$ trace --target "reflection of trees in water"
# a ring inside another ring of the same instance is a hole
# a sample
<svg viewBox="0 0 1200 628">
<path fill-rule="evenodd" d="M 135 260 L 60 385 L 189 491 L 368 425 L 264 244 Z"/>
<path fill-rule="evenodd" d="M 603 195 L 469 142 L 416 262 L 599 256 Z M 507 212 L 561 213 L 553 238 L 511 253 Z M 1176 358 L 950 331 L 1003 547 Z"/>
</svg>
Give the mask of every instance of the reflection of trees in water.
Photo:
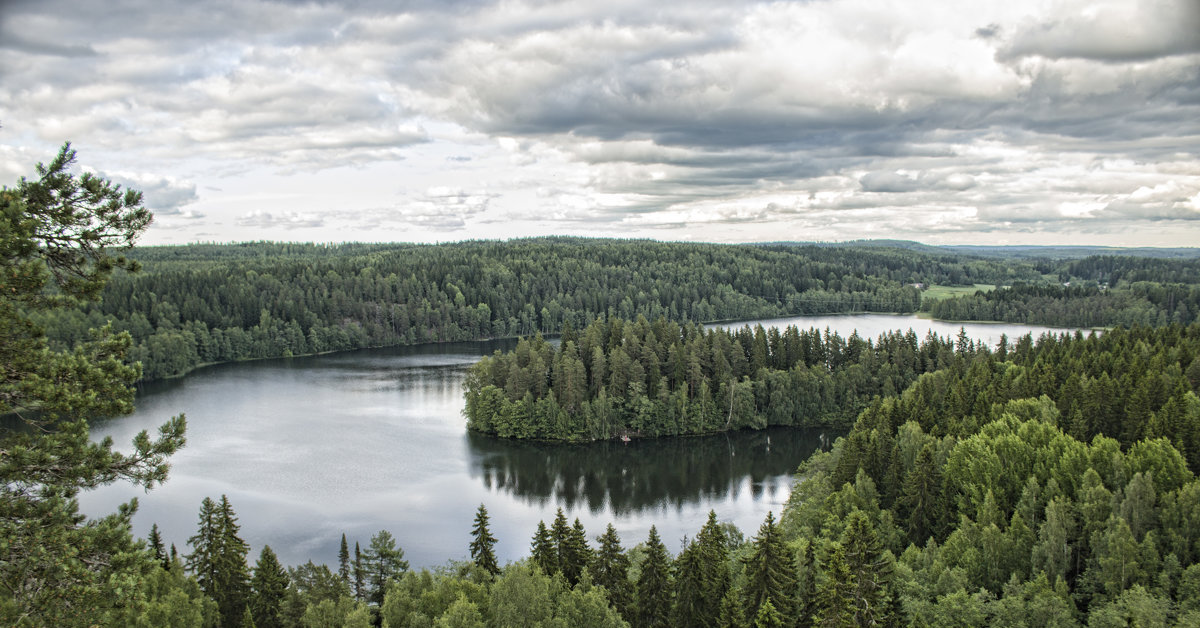
<svg viewBox="0 0 1200 628">
<path fill-rule="evenodd" d="M 550 444 L 497 438 L 473 432 L 469 433 L 470 473 L 481 478 L 489 489 L 506 491 L 531 503 L 556 502 L 570 508 L 586 505 L 593 513 L 610 507 L 614 515 L 735 496 L 748 478 L 755 500 L 765 490 L 774 490 L 776 479 L 787 481 L 798 465 L 818 448 L 820 430 L 775 428 L 761 431 L 743 431 L 711 436 L 637 440 L 627 443 L 607 441 L 583 445 Z"/>
</svg>

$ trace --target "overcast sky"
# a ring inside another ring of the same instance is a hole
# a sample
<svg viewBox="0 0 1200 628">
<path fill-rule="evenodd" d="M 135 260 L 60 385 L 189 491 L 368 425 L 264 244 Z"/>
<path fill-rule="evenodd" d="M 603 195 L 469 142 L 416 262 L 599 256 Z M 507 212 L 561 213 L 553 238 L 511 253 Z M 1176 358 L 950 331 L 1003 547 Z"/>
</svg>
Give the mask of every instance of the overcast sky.
<svg viewBox="0 0 1200 628">
<path fill-rule="evenodd" d="M 255 0 L 0 0 L 0 183 L 11 185 L 69 140 L 79 152 L 81 166 L 143 191 L 156 218 L 143 243 L 210 241 L 442 241 L 558 234 L 731 242 L 900 238 L 932 243 L 1200 246 L 1200 0 L 896 0 L 839 0 L 803 2 L 449 1 L 264 2 Z"/>
</svg>

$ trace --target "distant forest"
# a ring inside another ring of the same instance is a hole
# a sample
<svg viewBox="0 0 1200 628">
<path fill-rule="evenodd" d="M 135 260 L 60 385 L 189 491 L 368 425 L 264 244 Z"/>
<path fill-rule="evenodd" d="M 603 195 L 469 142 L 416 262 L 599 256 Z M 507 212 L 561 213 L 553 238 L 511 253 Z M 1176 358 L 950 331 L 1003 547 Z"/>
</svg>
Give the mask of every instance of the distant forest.
<svg viewBox="0 0 1200 628">
<path fill-rule="evenodd" d="M 178 376 L 204 364 L 384 346 L 558 333 L 566 323 L 578 330 L 603 317 L 697 322 L 845 312 L 914 312 L 923 308 L 935 317 L 953 320 L 990 320 L 1076 326 L 1188 323 L 1200 312 L 1199 261 L 1097 256 L 1075 260 L 982 258 L 928 247 L 918 250 L 875 246 L 843 247 L 780 244 L 747 246 L 565 238 L 540 238 L 505 242 L 477 241 L 436 245 L 372 244 L 329 245 L 258 243 L 135 248 L 131 255 L 143 265 L 140 274 L 115 274 L 98 302 L 30 314 L 58 349 L 88 339 L 88 330 L 110 323 L 116 331 L 129 331 L 135 343 L 128 356 L 142 364 L 144 380 Z M 1003 286 L 993 291 L 922 302 L 922 287 L 979 285 Z"/>
</svg>

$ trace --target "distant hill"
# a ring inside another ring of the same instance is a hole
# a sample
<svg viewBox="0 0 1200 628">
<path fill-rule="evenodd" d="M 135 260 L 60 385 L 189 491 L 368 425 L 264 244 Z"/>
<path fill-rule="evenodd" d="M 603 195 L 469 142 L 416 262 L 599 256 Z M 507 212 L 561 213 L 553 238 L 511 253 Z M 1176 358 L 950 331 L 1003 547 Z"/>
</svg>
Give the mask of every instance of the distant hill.
<svg viewBox="0 0 1200 628">
<path fill-rule="evenodd" d="M 1075 259 L 1101 255 L 1111 255 L 1168 259 L 1200 259 L 1200 248 L 1182 247 L 1165 248 L 1149 247 L 1071 246 L 1012 245 L 1006 246 L 974 245 L 929 245 L 909 240 L 879 239 L 875 240 L 857 240 L 833 243 L 817 242 L 782 242 L 756 243 L 761 246 L 812 246 L 836 248 L 889 248 L 909 250 L 932 254 L 954 253 L 982 257 L 1012 259 Z"/>
</svg>

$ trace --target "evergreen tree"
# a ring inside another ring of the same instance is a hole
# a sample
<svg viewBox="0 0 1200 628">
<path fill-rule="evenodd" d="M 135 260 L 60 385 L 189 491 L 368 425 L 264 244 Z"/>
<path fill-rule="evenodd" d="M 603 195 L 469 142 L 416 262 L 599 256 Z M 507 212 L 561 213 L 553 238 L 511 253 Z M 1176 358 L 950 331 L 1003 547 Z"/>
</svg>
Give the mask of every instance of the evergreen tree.
<svg viewBox="0 0 1200 628">
<path fill-rule="evenodd" d="M 496 575 L 500 571 L 493 548 L 496 542 L 496 538 L 492 536 L 488 528 L 489 520 L 487 511 L 484 505 L 480 504 L 476 514 L 472 531 L 472 540 L 470 544 L 470 555 L 475 564 L 492 575 Z"/>
<path fill-rule="evenodd" d="M 170 569 L 170 561 L 164 546 L 156 523 L 153 523 L 148 538 L 148 542 L 156 560 L 160 563 L 163 569 Z"/>
<path fill-rule="evenodd" d="M 817 609 L 815 625 L 827 628 L 839 628 L 855 625 L 855 591 L 857 585 L 846 561 L 844 549 L 840 544 L 834 542 L 824 568 L 824 578 L 817 591 Z"/>
<path fill-rule="evenodd" d="M 798 580 L 796 602 L 796 617 L 798 626 L 807 626 L 812 625 L 817 606 L 816 579 L 818 568 L 815 557 L 815 543 L 810 539 L 805 545 L 798 571 Z"/>
<path fill-rule="evenodd" d="M 619 537 L 611 522 L 607 527 L 604 535 L 599 538 L 599 546 L 591 570 L 595 584 L 606 588 L 611 604 L 627 619 L 631 616 L 630 609 L 632 601 L 628 571 L 629 561 L 621 546 Z"/>
<path fill-rule="evenodd" d="M 50 313 L 81 300 L 96 300 L 115 269 L 137 270 L 139 264 L 116 254 L 130 247 L 152 220 L 139 192 L 124 189 L 88 172 L 77 177 L 70 170 L 76 154 L 67 143 L 49 165 L 38 164 L 36 180 L 20 179 L 15 189 L 0 188 L 0 416 L 12 415 L 27 427 L 0 430 L 0 598 L 0 625 L 19 623 L 55 625 L 99 623 L 104 609 L 131 603 L 150 560 L 149 554 L 139 557 L 129 528 L 137 501 L 122 506 L 117 513 L 89 521 L 79 513 L 76 497 L 80 491 L 126 479 L 149 490 L 167 478 L 167 458 L 184 444 L 185 421 L 182 415 L 161 426 L 157 441 L 141 431 L 128 454 L 114 451 L 111 439 L 91 440 L 87 421 L 93 418 L 130 413 L 140 368 L 127 362 L 133 338 L 108 327 L 93 333 L 91 340 L 54 350 L 33 315 Z"/>
<path fill-rule="evenodd" d="M 773 605 L 770 598 L 767 598 L 760 607 L 756 616 L 754 624 L 755 628 L 782 628 L 786 625 L 783 618 Z"/>
<path fill-rule="evenodd" d="M 665 546 L 660 539 L 655 526 L 651 526 L 646 544 L 646 553 L 638 580 L 637 625 L 646 628 L 661 628 L 669 625 L 672 605 L 671 593 L 672 589 L 671 561 Z"/>
<path fill-rule="evenodd" d="M 786 617 L 793 617 L 793 597 L 796 584 L 796 577 L 791 555 L 786 546 L 774 518 L 770 511 L 754 540 L 751 554 L 746 560 L 746 583 L 743 593 L 744 597 L 745 617 L 757 616 L 758 610 L 768 598 L 775 600 L 774 605 L 780 614 Z"/>
<path fill-rule="evenodd" d="M 725 534 L 716 518 L 715 512 L 710 511 L 708 518 L 695 540 L 687 544 L 676 561 L 675 578 L 675 625 L 704 626 L 717 626 L 720 618 L 720 605 L 729 587 L 728 551 Z"/>
<path fill-rule="evenodd" d="M 216 602 L 224 623 L 231 626 L 237 626 L 247 605 L 249 594 L 249 576 L 246 561 L 249 546 L 238 536 L 239 528 L 236 516 L 227 497 L 222 495 L 220 503 L 215 503 L 207 497 L 202 501 L 198 534 L 188 539 L 194 550 L 187 558 L 188 569 L 196 575 L 202 590 Z"/>
<path fill-rule="evenodd" d="M 281 614 L 289 583 L 288 575 L 279 563 L 275 554 L 269 546 L 264 546 L 254 568 L 251 580 L 252 602 L 250 606 L 254 624 L 258 628 L 281 628 L 284 624 Z"/>
<path fill-rule="evenodd" d="M 356 540 L 354 553 L 353 574 L 354 581 L 353 586 L 354 597 L 357 601 L 362 602 L 366 600 L 367 591 L 366 586 L 367 570 L 361 550 L 358 542 Z"/>
<path fill-rule="evenodd" d="M 945 510 L 941 474 L 934 458 L 934 449 L 932 443 L 927 443 L 918 455 L 913 467 L 904 481 L 902 494 L 897 505 L 901 516 L 908 521 L 909 540 L 922 545 L 929 537 L 940 535 L 941 519 Z"/>
<path fill-rule="evenodd" d="M 586 533 L 580 521 L 577 517 L 571 528 L 568 529 L 559 548 L 559 561 L 562 568 L 562 572 L 569 586 L 573 586 L 579 582 L 580 577 L 587 566 L 592 562 L 592 549 L 587 545 Z"/>
<path fill-rule="evenodd" d="M 338 574 L 348 585 L 350 582 L 350 558 L 347 540 L 345 533 L 342 533 L 338 556 L 339 565 Z"/>
<path fill-rule="evenodd" d="M 847 565 L 855 584 L 853 589 L 855 622 L 861 626 L 887 625 L 890 621 L 891 602 L 892 556 L 882 547 L 873 525 L 865 513 L 856 509 L 849 517 L 841 542 Z"/>
<path fill-rule="evenodd" d="M 537 530 L 532 541 L 531 550 L 533 563 L 539 567 L 545 575 L 552 575 L 558 571 L 558 553 L 549 531 L 543 521 L 539 521 Z"/>
<path fill-rule="evenodd" d="M 377 606 L 382 605 L 388 584 L 408 570 L 409 565 L 407 561 L 403 560 L 404 551 L 396 545 L 394 537 L 386 530 L 381 530 L 371 538 L 370 545 L 366 553 L 364 561 L 368 580 L 368 602 Z"/>
</svg>

